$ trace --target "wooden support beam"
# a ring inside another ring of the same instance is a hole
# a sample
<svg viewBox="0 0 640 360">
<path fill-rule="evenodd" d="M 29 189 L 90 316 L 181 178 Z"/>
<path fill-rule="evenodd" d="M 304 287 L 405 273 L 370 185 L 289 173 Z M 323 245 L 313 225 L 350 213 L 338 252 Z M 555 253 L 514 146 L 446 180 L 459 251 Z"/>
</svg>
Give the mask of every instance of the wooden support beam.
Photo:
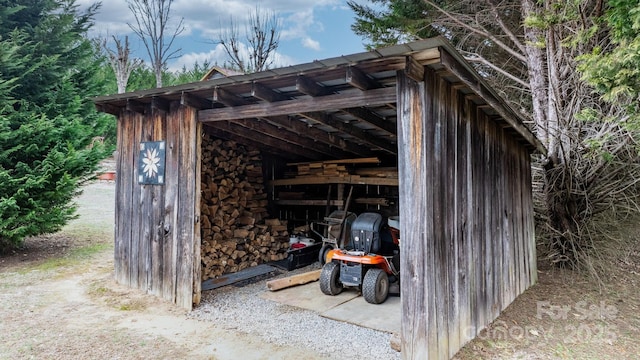
<svg viewBox="0 0 640 360">
<path fill-rule="evenodd" d="M 166 112 L 170 111 L 169 110 L 169 103 L 170 102 L 165 99 L 158 97 L 153 97 L 151 101 L 151 106 L 152 110 L 157 109 L 155 110 L 160 110 Z"/>
<path fill-rule="evenodd" d="M 313 200 L 311 199 L 307 200 L 285 199 L 280 200 L 275 200 L 274 203 L 278 205 L 287 206 L 325 206 L 325 205 L 341 207 L 344 205 L 344 201 L 340 200 L 331 200 L 327 201 L 326 199 Z"/>
<path fill-rule="evenodd" d="M 334 93 L 330 89 L 319 84 L 313 80 L 303 75 L 299 75 L 296 80 L 296 90 L 302 93 L 315 97 L 328 95 Z"/>
<path fill-rule="evenodd" d="M 278 179 L 270 181 L 270 186 L 300 185 L 334 184 L 347 184 L 370 185 L 398 186 L 398 179 L 390 178 L 364 177 L 356 176 L 351 176 L 345 177 L 329 177 L 325 176 L 309 177 L 299 177 L 287 179 Z"/>
<path fill-rule="evenodd" d="M 209 125 L 213 127 L 249 139 L 257 143 L 262 143 L 271 148 L 280 149 L 276 154 L 283 154 L 287 153 L 298 154 L 310 159 L 314 159 L 314 160 L 326 158 L 328 156 L 311 148 L 305 148 L 298 145 L 287 142 L 280 139 L 265 135 L 257 137 L 255 130 L 249 129 L 233 122 L 216 122 Z"/>
<path fill-rule="evenodd" d="M 317 162 L 306 162 L 288 163 L 285 165 L 290 166 L 306 165 L 315 164 L 380 164 L 380 159 L 376 157 L 368 157 L 366 158 L 340 159 L 334 160 L 329 160 Z"/>
<path fill-rule="evenodd" d="M 362 142 L 383 150 L 392 154 L 397 154 L 397 145 L 379 138 L 374 137 L 368 132 L 353 126 L 333 117 L 329 114 L 317 112 L 311 113 L 303 113 L 301 115 L 312 120 L 320 122 L 337 130 L 350 135 L 358 139 Z"/>
<path fill-rule="evenodd" d="M 288 130 L 299 134 L 302 136 L 310 138 L 328 145 L 354 154 L 359 156 L 368 157 L 374 155 L 371 150 L 349 141 L 347 141 L 335 134 L 329 133 L 309 125 L 302 121 L 286 116 L 274 117 L 266 118 L 267 121 L 282 127 Z"/>
<path fill-rule="evenodd" d="M 279 101 L 290 100 L 290 97 L 287 96 L 275 91 L 272 89 L 266 86 L 256 82 L 253 82 L 252 85 L 251 95 L 256 98 L 269 102 L 275 102 Z"/>
<path fill-rule="evenodd" d="M 111 114 L 117 116 L 119 116 L 120 112 L 121 112 L 122 108 L 108 104 L 96 104 L 96 108 L 99 112 L 103 112 Z"/>
<path fill-rule="evenodd" d="M 358 108 L 352 108 L 342 109 L 342 111 L 351 115 L 357 119 L 368 123 L 374 126 L 379 130 L 386 132 L 389 136 L 395 139 L 397 131 L 397 125 L 379 116 L 366 108 L 360 107 Z"/>
<path fill-rule="evenodd" d="M 266 283 L 267 287 L 270 291 L 274 291 L 283 289 L 298 285 L 300 285 L 319 280 L 319 278 L 322 270 L 320 269 L 309 272 L 295 275 L 283 278 L 271 280 Z"/>
<path fill-rule="evenodd" d="M 213 106 L 212 101 L 206 99 L 192 94 L 183 92 L 180 99 L 180 104 L 184 106 L 189 106 L 200 110 L 210 108 Z"/>
<path fill-rule="evenodd" d="M 142 114 L 144 114 L 146 109 L 146 105 L 143 103 L 134 100 L 128 99 L 126 105 L 126 110 Z"/>
<path fill-rule="evenodd" d="M 380 88 L 381 86 L 378 82 L 371 78 L 361 70 L 354 66 L 350 66 L 346 68 L 346 82 L 350 85 L 364 91 L 365 90 Z"/>
<path fill-rule="evenodd" d="M 305 149 L 312 149 L 317 152 L 322 153 L 332 158 L 339 158 L 351 156 L 351 155 L 337 148 L 333 148 L 324 143 L 323 143 L 304 137 L 280 127 L 275 126 L 265 121 L 254 119 L 243 119 L 234 121 L 235 123 L 253 131 L 254 131 L 254 134 L 263 134 L 301 147 Z"/>
<path fill-rule="evenodd" d="M 243 98 L 217 86 L 214 89 L 213 97 L 213 101 L 218 102 L 226 106 L 233 107 L 237 106 L 246 105 L 250 103 Z M 224 120 L 230 120 L 229 118 Z"/>
<path fill-rule="evenodd" d="M 283 115 L 297 114 L 304 112 L 324 111 L 328 109 L 336 109 L 363 106 L 372 106 L 390 104 L 396 102 L 396 91 L 395 87 L 382 88 L 366 91 L 345 91 L 341 93 L 314 98 L 286 100 L 272 103 L 248 104 L 243 106 L 233 105 L 226 105 L 236 107 L 232 107 L 204 110 L 200 111 L 199 116 L 199 121 L 206 122 L 232 120 L 247 118 L 256 118 Z M 218 99 L 220 99 L 220 92 L 218 92 Z"/>
<path fill-rule="evenodd" d="M 371 205 L 382 206 L 389 206 L 389 200 L 385 198 L 356 198 L 354 203 L 361 204 Z"/>
<path fill-rule="evenodd" d="M 407 56 L 405 66 L 405 74 L 410 78 L 416 81 L 420 82 L 424 81 L 424 65 L 418 62 L 415 58 L 411 56 Z"/>
<path fill-rule="evenodd" d="M 289 159 L 300 159 L 304 157 L 297 153 L 283 152 L 281 148 L 270 146 L 262 142 L 257 141 L 248 135 L 247 136 L 243 136 L 216 128 L 214 124 L 210 126 L 203 126 L 203 131 L 212 136 L 227 140 L 231 140 L 241 144 L 253 147 L 267 153 L 274 154 Z"/>
</svg>

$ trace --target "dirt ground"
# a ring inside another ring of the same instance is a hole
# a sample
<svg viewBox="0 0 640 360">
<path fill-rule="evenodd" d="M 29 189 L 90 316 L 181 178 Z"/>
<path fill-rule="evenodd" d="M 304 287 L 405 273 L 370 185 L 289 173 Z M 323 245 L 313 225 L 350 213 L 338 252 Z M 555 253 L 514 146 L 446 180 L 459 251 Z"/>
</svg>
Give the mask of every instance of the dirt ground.
<svg viewBox="0 0 640 360">
<path fill-rule="evenodd" d="M 318 358 L 312 351 L 292 346 L 288 347 L 262 342 L 253 337 L 228 329 L 217 328 L 216 324 L 190 318 L 186 312 L 158 299 L 118 285 L 113 280 L 113 182 L 97 182 L 90 185 L 79 199 L 81 217 L 65 227 L 61 233 L 29 239 L 23 249 L 0 259 L 0 359 L 311 359 Z M 640 283 L 640 248 L 637 240 L 634 248 L 629 248 L 611 265 L 612 269 L 603 286 L 581 274 L 540 265 L 539 283 L 522 295 L 489 327 L 477 339 L 466 345 L 455 358 L 460 359 L 636 359 L 640 357 L 640 297 L 637 290 Z M 629 232 L 638 237 L 637 228 Z"/>
</svg>

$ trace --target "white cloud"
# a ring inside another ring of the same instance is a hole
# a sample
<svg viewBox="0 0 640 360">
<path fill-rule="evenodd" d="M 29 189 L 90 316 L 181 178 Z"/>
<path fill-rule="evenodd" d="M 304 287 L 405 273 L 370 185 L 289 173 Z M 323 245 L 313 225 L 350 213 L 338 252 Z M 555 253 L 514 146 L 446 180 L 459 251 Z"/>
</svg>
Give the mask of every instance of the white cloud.
<svg viewBox="0 0 640 360">
<path fill-rule="evenodd" d="M 318 51 L 320 50 L 320 44 L 319 42 L 308 37 L 304 37 L 301 42 L 304 47 L 310 49 Z"/>
<path fill-rule="evenodd" d="M 228 62 L 228 57 L 222 45 L 218 44 L 211 51 L 205 52 L 192 52 L 181 56 L 171 63 L 168 70 L 175 71 L 180 71 L 183 67 L 190 68 L 196 63 L 203 64 L 204 62 L 208 62 L 212 65 L 216 64 L 221 66 Z M 274 61 L 271 67 L 274 68 L 282 67 L 292 65 L 295 63 L 293 59 L 286 55 L 277 52 L 273 55 Z M 249 53 L 247 47 L 243 44 L 240 45 L 240 52 L 241 56 L 246 59 Z"/>
<path fill-rule="evenodd" d="M 183 67 L 190 68 L 196 63 L 203 64 L 204 62 L 208 62 L 213 65 L 213 64 L 217 64 L 222 65 L 226 59 L 226 54 L 223 49 L 221 45 L 217 45 L 213 50 L 206 52 L 192 52 L 181 56 L 174 61 L 170 65 L 169 70 L 173 71 L 177 71 L 183 68 Z"/>
</svg>

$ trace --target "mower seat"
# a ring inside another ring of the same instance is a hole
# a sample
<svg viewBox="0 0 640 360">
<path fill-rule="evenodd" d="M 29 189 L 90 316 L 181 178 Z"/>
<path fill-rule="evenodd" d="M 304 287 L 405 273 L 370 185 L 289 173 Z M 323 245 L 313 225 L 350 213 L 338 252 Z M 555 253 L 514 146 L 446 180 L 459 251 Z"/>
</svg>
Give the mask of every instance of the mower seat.
<svg viewBox="0 0 640 360">
<path fill-rule="evenodd" d="M 351 241 L 349 245 L 349 250 L 360 251 L 367 253 L 378 253 L 381 249 L 381 234 L 380 234 L 383 223 L 383 216 L 377 213 L 363 213 L 357 217 L 351 226 Z"/>
</svg>

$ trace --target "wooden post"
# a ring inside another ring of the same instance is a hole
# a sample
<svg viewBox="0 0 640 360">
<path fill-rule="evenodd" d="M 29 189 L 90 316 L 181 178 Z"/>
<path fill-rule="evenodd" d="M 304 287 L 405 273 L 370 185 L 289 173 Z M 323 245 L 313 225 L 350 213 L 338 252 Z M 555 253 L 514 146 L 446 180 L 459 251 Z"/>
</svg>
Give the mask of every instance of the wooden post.
<svg viewBox="0 0 640 360">
<path fill-rule="evenodd" d="M 428 174 L 426 159 L 426 146 L 427 136 L 424 125 L 427 109 L 425 101 L 425 83 L 412 80 L 402 71 L 397 72 L 398 137 L 398 155 L 399 189 L 402 205 L 400 209 L 400 226 L 402 230 L 401 263 L 401 281 L 402 317 L 401 328 L 402 354 L 405 359 L 419 359 L 436 358 L 437 346 L 428 346 L 436 343 L 435 325 L 434 309 L 435 299 L 427 265 L 433 262 L 433 250 L 426 235 L 432 232 L 433 223 L 426 210 L 433 205 L 432 194 L 426 190 Z"/>
</svg>

